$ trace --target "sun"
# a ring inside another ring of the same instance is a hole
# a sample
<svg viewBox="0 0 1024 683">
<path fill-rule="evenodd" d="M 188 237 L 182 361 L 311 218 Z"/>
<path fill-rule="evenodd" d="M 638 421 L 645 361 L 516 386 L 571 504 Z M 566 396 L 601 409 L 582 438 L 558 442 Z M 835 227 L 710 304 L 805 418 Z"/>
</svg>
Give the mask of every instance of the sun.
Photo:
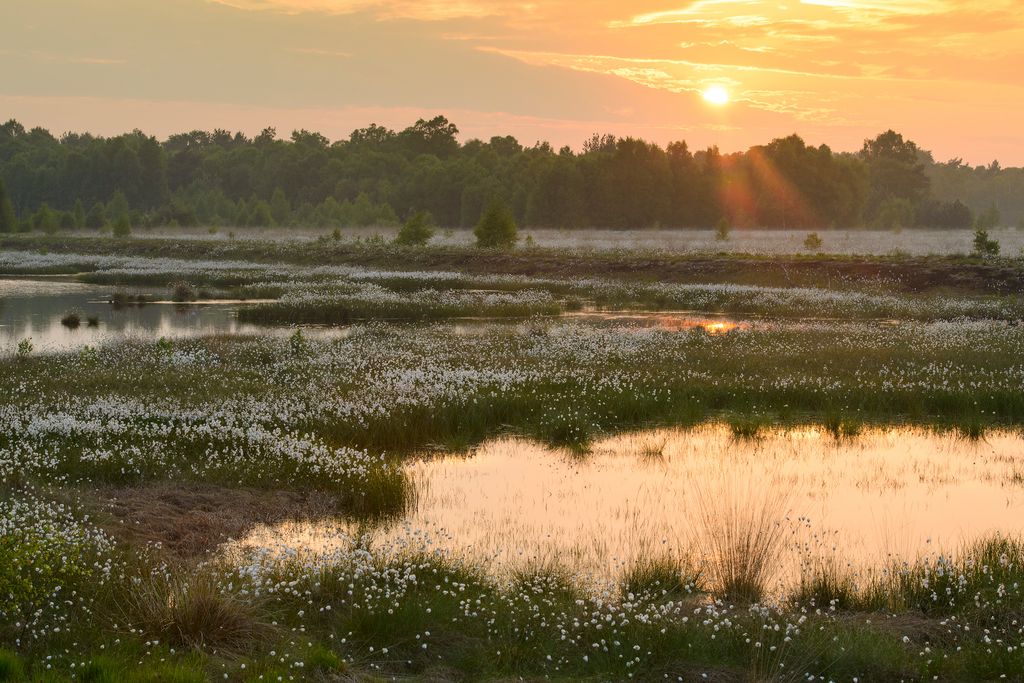
<svg viewBox="0 0 1024 683">
<path fill-rule="evenodd" d="M 729 93 L 723 86 L 717 85 L 712 85 L 702 92 L 703 98 L 708 102 L 717 106 L 722 106 L 728 103 L 730 99 Z"/>
</svg>

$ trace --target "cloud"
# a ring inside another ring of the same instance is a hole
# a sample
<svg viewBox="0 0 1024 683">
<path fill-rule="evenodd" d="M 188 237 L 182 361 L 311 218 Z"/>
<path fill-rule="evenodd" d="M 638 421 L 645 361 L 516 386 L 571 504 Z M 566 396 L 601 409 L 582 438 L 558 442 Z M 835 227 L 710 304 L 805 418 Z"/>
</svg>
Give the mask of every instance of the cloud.
<svg viewBox="0 0 1024 683">
<path fill-rule="evenodd" d="M 238 9 L 254 11 L 272 11 L 287 14 L 294 14 L 311 12 L 342 15 L 368 11 L 384 19 L 412 19 L 424 21 L 439 21 L 455 19 L 501 16 L 516 10 L 529 11 L 532 6 L 528 3 L 476 0 L 208 0 Z"/>
</svg>

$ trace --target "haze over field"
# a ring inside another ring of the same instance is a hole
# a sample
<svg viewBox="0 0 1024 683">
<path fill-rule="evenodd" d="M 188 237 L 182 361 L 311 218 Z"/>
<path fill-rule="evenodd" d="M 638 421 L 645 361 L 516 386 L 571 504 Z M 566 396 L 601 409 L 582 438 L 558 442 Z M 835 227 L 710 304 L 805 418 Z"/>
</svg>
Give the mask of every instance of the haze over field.
<svg viewBox="0 0 1024 683">
<path fill-rule="evenodd" d="M 828 143 L 835 150 L 856 151 L 864 139 L 893 127 L 942 160 L 960 156 L 972 164 L 1024 165 L 1024 139 L 1018 134 L 1024 94 L 1018 70 L 1024 61 L 1024 15 L 1017 0 L 676 0 L 511 2 L 507 0 L 184 0 L 141 2 L 133 0 L 10 0 L 0 5 L 1 112 L 32 125 L 110 135 L 137 127 L 161 137 L 190 128 L 243 130 L 252 136 L 265 127 L 318 130 L 335 140 L 371 120 L 394 128 L 440 110 L 459 123 L 464 138 L 513 134 L 528 145 L 539 139 L 577 148 L 594 131 L 637 136 L 662 144 L 684 138 L 695 148 L 717 143 L 725 151 L 737 151 L 796 131 L 812 144 Z"/>
</svg>

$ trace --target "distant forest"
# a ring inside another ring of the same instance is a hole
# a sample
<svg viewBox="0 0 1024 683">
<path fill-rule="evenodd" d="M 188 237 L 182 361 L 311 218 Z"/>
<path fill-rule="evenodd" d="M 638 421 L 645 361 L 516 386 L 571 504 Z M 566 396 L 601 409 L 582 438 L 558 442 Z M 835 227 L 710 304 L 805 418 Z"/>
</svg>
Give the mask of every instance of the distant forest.
<svg viewBox="0 0 1024 683">
<path fill-rule="evenodd" d="M 290 226 L 335 228 L 397 224 L 417 211 L 428 211 L 441 227 L 474 226 L 491 200 L 504 201 L 523 226 L 561 228 L 737 227 L 798 228 L 859 227 L 993 227 L 1024 222 L 1024 169 L 965 165 L 959 159 L 941 163 L 893 130 L 867 141 L 859 153 L 835 153 L 826 146 L 809 146 L 795 134 L 739 153 L 723 154 L 715 148 L 692 150 L 682 141 L 664 147 L 637 139 L 594 134 L 579 151 L 539 143 L 526 148 L 512 136 L 458 142 L 458 128 L 441 115 L 397 131 L 373 124 L 333 143 L 321 134 L 300 129 L 284 140 L 270 127 L 254 138 L 222 130 L 179 133 L 162 142 L 137 130 L 114 138 L 68 133 L 58 138 L 40 127 L 29 130 L 13 119 L 0 127 L 0 230 L 58 230 L 170 226 Z"/>
</svg>

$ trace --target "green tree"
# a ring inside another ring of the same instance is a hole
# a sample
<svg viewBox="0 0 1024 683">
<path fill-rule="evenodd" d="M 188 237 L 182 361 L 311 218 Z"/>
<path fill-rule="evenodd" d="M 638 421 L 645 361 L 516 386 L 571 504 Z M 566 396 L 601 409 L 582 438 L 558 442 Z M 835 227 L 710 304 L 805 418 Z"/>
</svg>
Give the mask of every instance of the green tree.
<svg viewBox="0 0 1024 683">
<path fill-rule="evenodd" d="M 74 226 L 79 229 L 85 227 L 86 214 L 81 197 L 77 197 L 72 212 L 74 219 Z"/>
<path fill-rule="evenodd" d="M 511 248 L 517 242 L 517 227 L 511 211 L 505 203 L 496 199 L 491 201 L 481 218 L 474 231 L 478 247 L 493 248 Z"/>
<path fill-rule="evenodd" d="M 889 197 L 879 206 L 875 220 L 875 226 L 885 229 L 892 229 L 909 227 L 915 224 L 915 210 L 913 204 L 905 198 Z"/>
<path fill-rule="evenodd" d="M 915 208 L 926 196 L 930 187 L 930 182 L 921 162 L 921 153 L 916 144 L 894 131 L 890 130 L 864 142 L 860 157 L 866 163 L 868 170 L 869 187 L 867 201 L 867 213 L 869 218 L 877 218 L 886 202 L 893 199 L 904 200 Z"/>
<path fill-rule="evenodd" d="M 95 202 L 90 209 L 85 218 L 85 227 L 94 230 L 99 230 L 105 227 L 107 223 L 107 216 L 106 209 L 103 203 L 99 202 Z"/>
<path fill-rule="evenodd" d="M 129 214 L 130 210 L 130 206 L 124 193 L 120 190 L 116 190 L 106 207 L 107 216 L 116 223 L 121 217 Z"/>
<path fill-rule="evenodd" d="M 974 247 L 974 254 L 982 258 L 998 256 L 1000 252 L 1000 245 L 998 241 L 989 237 L 987 230 L 980 228 L 975 231 L 975 235 L 973 243 Z"/>
<path fill-rule="evenodd" d="M 434 234 L 433 222 L 429 213 L 424 211 L 418 211 L 410 219 L 403 224 L 394 240 L 396 244 L 406 246 L 421 246 L 427 244 Z"/>
<path fill-rule="evenodd" d="M 39 207 L 34 215 L 32 220 L 34 229 L 48 234 L 52 234 L 56 233 L 59 227 L 58 218 L 50 208 L 48 204 L 44 202 Z"/>
<path fill-rule="evenodd" d="M 265 200 L 256 200 L 249 209 L 246 221 L 246 225 L 256 227 L 272 227 L 275 223 L 270 205 Z"/>
<path fill-rule="evenodd" d="M 6 188 L 2 179 L 0 179 L 0 233 L 9 233 L 17 231 L 17 219 L 10 199 L 7 193 Z"/>
<path fill-rule="evenodd" d="M 279 187 L 275 189 L 270 202 L 270 211 L 276 225 L 286 225 L 290 222 L 291 212 L 291 205 L 286 196 L 282 188 Z"/>
<path fill-rule="evenodd" d="M 131 234 L 132 228 L 131 222 L 129 214 L 126 212 L 121 214 L 113 221 L 112 232 L 114 237 L 121 238 L 127 237 Z"/>
</svg>

